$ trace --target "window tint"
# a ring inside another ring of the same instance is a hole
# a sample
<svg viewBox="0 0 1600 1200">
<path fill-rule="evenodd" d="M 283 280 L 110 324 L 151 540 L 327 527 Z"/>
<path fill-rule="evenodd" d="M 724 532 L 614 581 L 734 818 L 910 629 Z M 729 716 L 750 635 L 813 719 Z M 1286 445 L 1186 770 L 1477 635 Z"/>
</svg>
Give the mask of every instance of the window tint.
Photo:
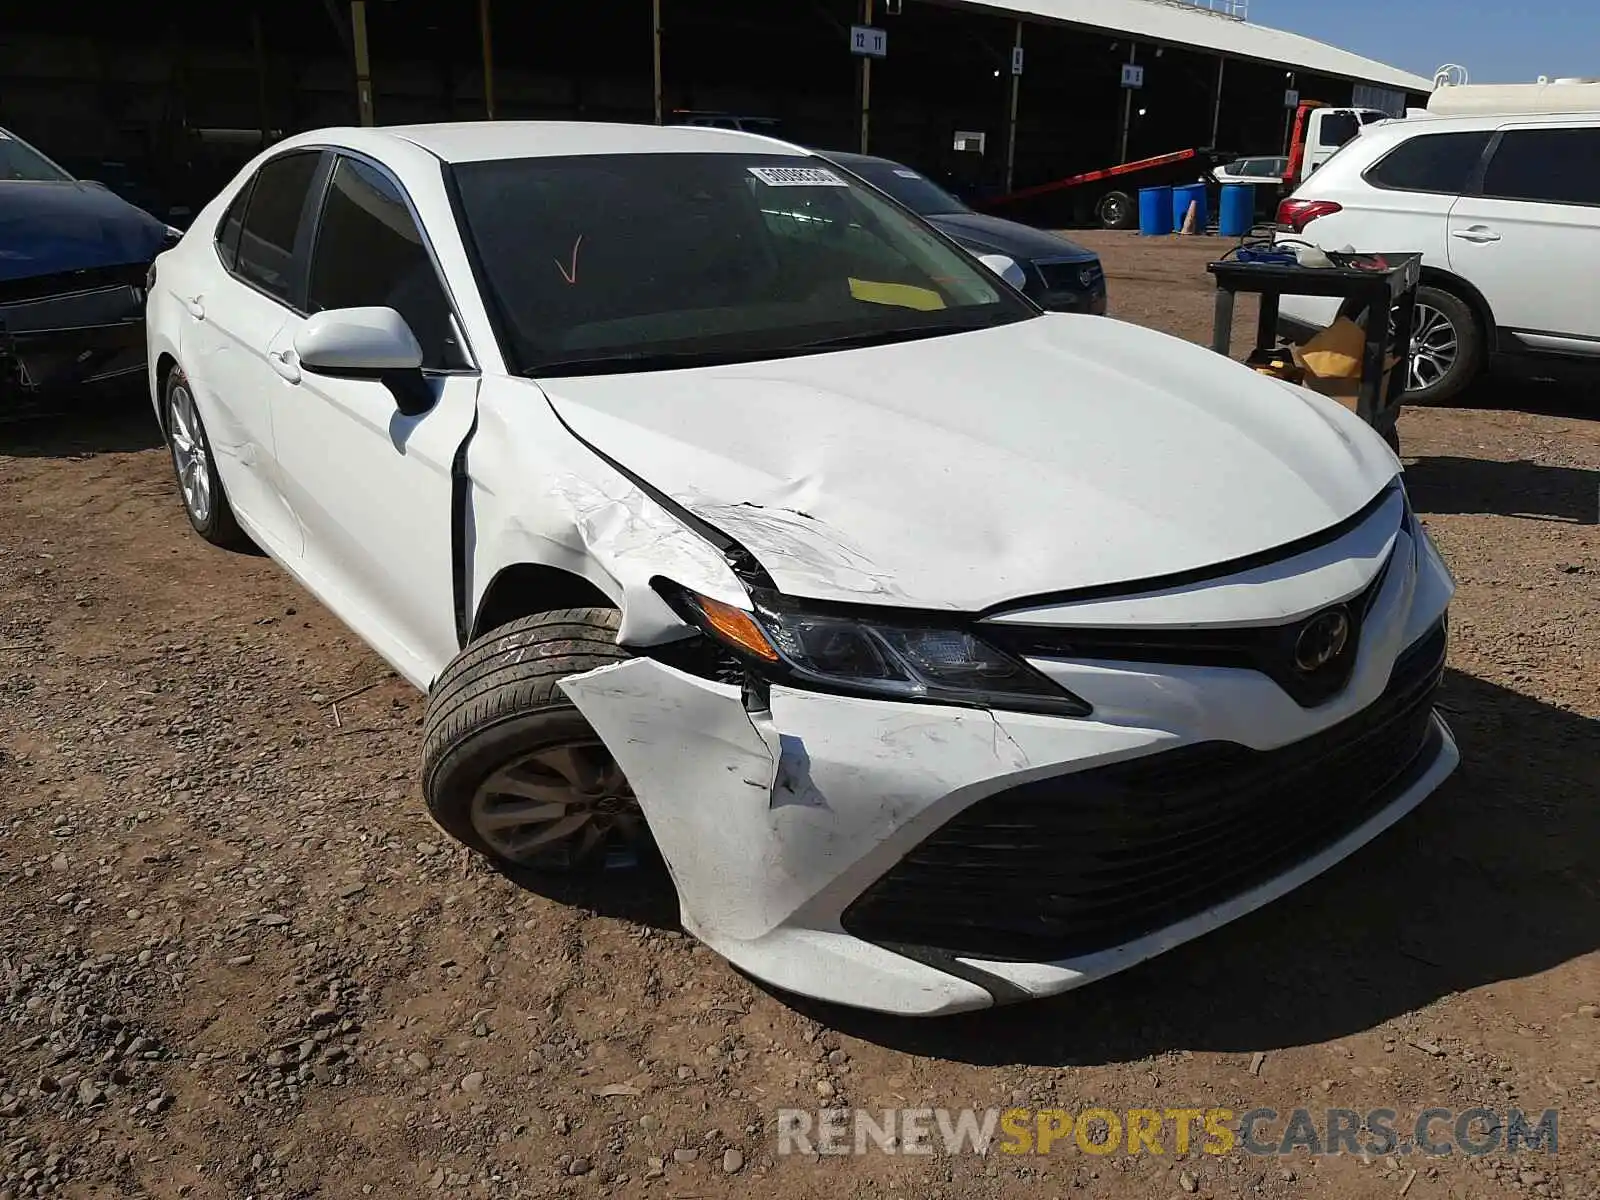
<svg viewBox="0 0 1600 1200">
<path fill-rule="evenodd" d="M 242 229 L 236 265 L 239 274 L 273 295 L 288 301 L 292 284 L 292 259 L 302 208 L 320 157 L 319 150 L 287 154 L 266 163 L 257 174 Z"/>
<path fill-rule="evenodd" d="M 327 194 L 312 259 L 308 292 L 309 312 L 348 307 L 379 306 L 394 308 L 409 324 L 423 350 L 425 368 L 450 369 L 467 365 L 450 320 L 451 310 L 420 233 L 397 186 L 385 174 L 356 159 L 340 157 Z"/>
<path fill-rule="evenodd" d="M 1491 136 L 1490 132 L 1453 132 L 1419 136 L 1402 143 L 1366 173 L 1367 182 L 1387 189 L 1457 195 L 1467 188 Z"/>
<path fill-rule="evenodd" d="M 820 344 L 846 339 L 868 345 L 993 326 L 1037 315 L 982 266 L 910 215 L 815 157 L 736 153 L 597 154 L 456 164 L 464 231 L 479 251 L 486 297 L 503 317 L 507 355 L 517 368 L 536 375 L 646 369 L 660 354 L 702 361 L 738 361 L 814 352 Z"/>
<path fill-rule="evenodd" d="M 250 197 L 254 179 L 246 182 L 226 212 L 218 227 L 215 240 L 217 252 L 223 263 L 230 271 L 236 268 L 240 234 L 244 212 Z"/>
<path fill-rule="evenodd" d="M 924 216 L 966 213 L 970 211 L 969 207 L 931 181 L 916 172 L 895 163 L 874 161 L 869 159 L 846 164 L 849 169 L 914 212 Z"/>
<path fill-rule="evenodd" d="M 1355 114 L 1341 111 L 1327 114 L 1322 122 L 1319 144 L 1323 146 L 1339 147 L 1344 145 L 1360 133 L 1360 124 Z"/>
<path fill-rule="evenodd" d="M 0 129 L 0 180 L 39 182 L 70 182 L 72 177 L 30 146 L 5 131 Z"/>
<path fill-rule="evenodd" d="M 1486 197 L 1579 205 L 1600 205 L 1600 128 L 1516 129 L 1505 132 L 1487 168 L 1482 193 Z"/>
</svg>

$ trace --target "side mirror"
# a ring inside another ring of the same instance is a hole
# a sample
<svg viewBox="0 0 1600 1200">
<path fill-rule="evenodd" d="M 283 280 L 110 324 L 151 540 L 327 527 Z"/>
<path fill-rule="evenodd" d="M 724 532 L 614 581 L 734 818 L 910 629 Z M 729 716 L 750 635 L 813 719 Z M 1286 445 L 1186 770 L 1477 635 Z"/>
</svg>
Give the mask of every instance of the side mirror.
<svg viewBox="0 0 1600 1200">
<path fill-rule="evenodd" d="M 1020 265 L 1009 256 L 998 254 L 983 254 L 978 256 L 981 263 L 1016 289 L 1021 290 L 1026 286 L 1026 275 Z"/>
<path fill-rule="evenodd" d="M 309 317 L 295 337 L 294 349 L 302 370 L 330 377 L 377 380 L 387 385 L 403 415 L 417 416 L 431 408 L 435 400 L 421 372 L 423 352 L 412 331 L 398 312 L 385 306 L 325 310 Z"/>
</svg>

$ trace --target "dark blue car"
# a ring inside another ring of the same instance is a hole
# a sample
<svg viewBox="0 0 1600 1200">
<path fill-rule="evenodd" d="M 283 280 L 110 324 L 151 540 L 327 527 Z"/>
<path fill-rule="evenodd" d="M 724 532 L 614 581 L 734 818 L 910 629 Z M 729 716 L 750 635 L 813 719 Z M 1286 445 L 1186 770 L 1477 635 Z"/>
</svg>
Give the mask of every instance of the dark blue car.
<svg viewBox="0 0 1600 1200">
<path fill-rule="evenodd" d="M 79 180 L 28 144 L 0 128 L 0 420 L 79 400 L 93 389 L 142 380 L 145 361 L 143 322 L 144 287 L 150 262 L 182 234 L 94 182 Z"/>
<path fill-rule="evenodd" d="M 1102 315 L 1107 309 L 1106 279 L 1096 253 L 1053 233 L 1005 219 L 976 213 L 954 196 L 918 172 L 893 161 L 860 154 L 826 151 L 825 157 L 892 197 L 974 254 L 1004 254 L 1018 263 L 1027 279 L 1023 291 L 1044 309 Z"/>
</svg>

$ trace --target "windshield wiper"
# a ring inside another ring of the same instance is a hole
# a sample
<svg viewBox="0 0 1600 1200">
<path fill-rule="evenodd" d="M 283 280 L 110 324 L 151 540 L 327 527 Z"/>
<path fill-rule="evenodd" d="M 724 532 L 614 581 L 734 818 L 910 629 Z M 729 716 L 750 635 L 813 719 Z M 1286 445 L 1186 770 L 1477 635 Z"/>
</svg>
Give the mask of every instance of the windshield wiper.
<svg viewBox="0 0 1600 1200">
<path fill-rule="evenodd" d="M 531 378 L 684 369 L 790 357 L 817 352 L 874 346 L 988 328 L 987 324 L 947 322 L 938 324 L 907 326 L 858 332 L 793 344 L 738 349 L 680 351 L 636 351 L 550 360 L 525 369 L 523 375 Z"/>
<path fill-rule="evenodd" d="M 947 322 L 939 324 L 897 327 L 847 334 L 796 344 L 789 349 L 793 352 L 816 351 L 874 346 L 964 332 L 971 332 L 991 327 L 985 324 Z"/>
<path fill-rule="evenodd" d="M 716 365 L 745 360 L 754 355 L 733 351 L 700 351 L 621 352 L 601 355 L 550 360 L 528 368 L 523 373 L 526 377 L 561 376 L 680 369 Z"/>
</svg>

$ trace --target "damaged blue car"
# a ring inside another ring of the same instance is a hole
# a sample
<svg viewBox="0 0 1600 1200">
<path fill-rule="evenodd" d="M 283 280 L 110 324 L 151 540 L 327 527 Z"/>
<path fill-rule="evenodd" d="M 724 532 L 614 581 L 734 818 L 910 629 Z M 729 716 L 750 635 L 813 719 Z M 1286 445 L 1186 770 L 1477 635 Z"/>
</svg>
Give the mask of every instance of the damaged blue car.
<svg viewBox="0 0 1600 1200">
<path fill-rule="evenodd" d="M 144 301 L 148 269 L 157 255 L 178 242 L 183 234 L 92 181 L 80 180 L 15 135 L 0 128 L 0 420 L 72 407 L 101 390 L 141 382 L 145 366 Z"/>
</svg>

